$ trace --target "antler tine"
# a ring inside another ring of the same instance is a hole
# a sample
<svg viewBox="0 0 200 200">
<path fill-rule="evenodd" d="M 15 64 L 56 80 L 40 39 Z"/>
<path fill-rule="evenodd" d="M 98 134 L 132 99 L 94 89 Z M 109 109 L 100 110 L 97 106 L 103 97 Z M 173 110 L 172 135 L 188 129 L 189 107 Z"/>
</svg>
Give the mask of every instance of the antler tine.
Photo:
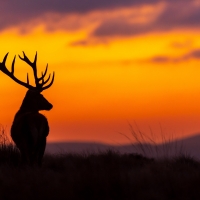
<svg viewBox="0 0 200 200">
<path fill-rule="evenodd" d="M 11 73 L 14 74 L 14 67 L 16 56 L 15 54 L 12 64 Z"/>
<path fill-rule="evenodd" d="M 34 87 L 30 85 L 29 86 L 29 82 L 27 79 L 27 83 L 25 83 L 21 81 L 14 76 L 14 67 L 16 55 L 14 58 L 12 63 L 12 67 L 11 72 L 7 69 L 5 64 L 6 64 L 7 57 L 9 53 L 7 53 L 4 58 L 2 63 L 0 63 L 0 70 L 16 82 L 19 83 L 19 84 L 24 86 L 29 89 L 33 89 Z"/>
<path fill-rule="evenodd" d="M 44 82 L 44 79 L 42 79 L 42 86 L 46 84 L 49 80 L 51 76 L 51 75 L 50 73 L 48 77 Z"/>
<path fill-rule="evenodd" d="M 37 59 L 37 50 L 36 52 L 34 60 L 34 62 L 31 62 L 24 52 L 23 50 L 23 54 L 24 58 L 22 58 L 19 54 L 19 58 L 25 62 L 29 65 L 30 65 L 33 70 L 35 82 L 36 88 L 41 86 L 39 86 L 39 81 L 40 81 L 37 76 L 37 69 L 36 65 Z"/>
<path fill-rule="evenodd" d="M 46 75 L 48 68 L 48 64 L 47 64 L 44 74 L 42 72 L 42 75 L 39 79 L 38 77 L 38 81 L 39 81 L 43 80 Z"/>
<path fill-rule="evenodd" d="M 9 72 L 5 66 L 6 61 L 7 59 L 7 55 L 8 57 L 9 51 L 4 57 L 3 61 L 2 62 L 1 64 L 0 62 L 0 70 L 4 73 L 9 76 Z"/>
<path fill-rule="evenodd" d="M 54 81 L 54 77 L 55 73 L 53 71 L 53 74 L 51 82 L 46 86 L 41 88 L 41 92 L 42 91 L 49 88 L 53 83 Z M 50 74 L 48 78 L 45 82 L 47 83 L 48 82 L 46 81 L 50 79 Z"/>
<path fill-rule="evenodd" d="M 29 84 L 29 77 L 27 72 L 27 84 Z"/>
<path fill-rule="evenodd" d="M 48 69 L 48 63 L 46 67 L 44 74 L 42 71 L 42 74 L 40 78 L 38 78 L 38 82 L 41 81 L 43 82 L 38 84 L 38 89 L 39 87 L 40 91 L 42 91 L 48 88 L 53 84 L 54 78 L 54 71 L 53 74 L 52 79 L 50 83 L 48 84 L 50 85 L 44 86 L 50 79 L 51 78 L 51 74 L 50 73 L 48 77 L 45 81 L 44 79 L 47 73 Z"/>
<path fill-rule="evenodd" d="M 6 65 L 5 64 L 7 59 L 7 57 L 9 53 L 9 51 L 4 57 L 2 64 Z"/>
<path fill-rule="evenodd" d="M 34 59 L 34 63 L 36 67 L 37 57 L 37 52 L 36 50 L 35 58 Z"/>
<path fill-rule="evenodd" d="M 23 50 L 23 54 L 24 58 L 23 58 L 19 55 L 18 55 L 20 59 L 24 61 L 28 64 L 33 68 L 33 64 L 28 58 L 24 52 Z"/>
</svg>

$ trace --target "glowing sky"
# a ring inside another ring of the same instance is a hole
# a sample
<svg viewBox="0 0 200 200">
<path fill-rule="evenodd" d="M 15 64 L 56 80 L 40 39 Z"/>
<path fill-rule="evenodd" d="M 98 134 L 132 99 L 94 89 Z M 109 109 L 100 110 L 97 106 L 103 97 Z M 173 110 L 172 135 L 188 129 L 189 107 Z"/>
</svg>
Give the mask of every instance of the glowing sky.
<svg viewBox="0 0 200 200">
<path fill-rule="evenodd" d="M 23 50 L 32 61 L 37 50 L 38 54 L 38 67 L 40 71 L 45 69 L 46 64 L 49 63 L 49 73 L 55 72 L 55 81 L 52 87 L 42 93 L 55 107 L 49 112 L 43 112 L 48 118 L 51 131 L 47 141 L 97 141 L 109 143 L 124 143 L 129 141 L 117 132 L 130 135 L 128 121 L 132 124 L 137 123 L 141 130 L 148 134 L 150 129 L 156 134 L 162 133 L 176 137 L 186 136 L 200 131 L 200 24 L 200 0 L 194 0 L 94 0 L 37 0 L 33 1 L 19 0 L 12 0 L 6 1 L 0 0 L 0 61 L 6 53 L 10 51 L 6 65 L 10 69 L 14 54 L 21 54 Z M 27 90 L 0 72 L 1 83 L 0 88 L 0 123 L 9 130 L 15 113 L 18 109 Z M 27 71 L 31 77 L 30 68 L 18 58 L 15 65 L 17 77 L 25 81 Z"/>
</svg>

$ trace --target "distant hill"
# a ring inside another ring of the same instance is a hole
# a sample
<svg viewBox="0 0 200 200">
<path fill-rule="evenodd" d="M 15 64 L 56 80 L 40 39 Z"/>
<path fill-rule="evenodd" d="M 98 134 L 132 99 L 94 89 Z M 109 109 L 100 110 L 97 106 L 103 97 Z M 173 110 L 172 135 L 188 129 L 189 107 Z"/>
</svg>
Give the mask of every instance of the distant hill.
<svg viewBox="0 0 200 200">
<path fill-rule="evenodd" d="M 65 142 L 51 143 L 47 143 L 46 152 L 47 153 L 98 153 L 104 151 L 110 150 L 117 151 L 121 153 L 137 153 L 142 154 L 149 157 L 170 157 L 182 154 L 188 154 L 195 158 L 200 160 L 200 134 L 195 134 L 193 136 L 173 141 L 164 143 L 165 144 L 154 145 L 146 143 L 141 145 L 142 144 L 137 144 L 137 143 L 133 145 L 129 144 L 125 145 L 109 145 L 101 143 L 83 142 Z"/>
</svg>

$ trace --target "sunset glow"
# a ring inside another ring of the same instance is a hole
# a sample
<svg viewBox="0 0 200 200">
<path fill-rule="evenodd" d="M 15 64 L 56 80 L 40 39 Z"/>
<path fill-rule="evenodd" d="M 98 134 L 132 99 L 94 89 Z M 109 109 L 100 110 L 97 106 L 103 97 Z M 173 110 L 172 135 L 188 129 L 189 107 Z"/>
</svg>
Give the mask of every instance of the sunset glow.
<svg viewBox="0 0 200 200">
<path fill-rule="evenodd" d="M 3 12 L 4 21 L 0 21 L 0 62 L 2 61 L 6 53 L 10 52 L 6 64 L 9 69 L 15 55 L 22 54 L 23 50 L 32 61 L 37 50 L 38 54 L 38 65 L 39 71 L 44 70 L 47 63 L 49 64 L 48 73 L 55 71 L 55 82 L 48 90 L 43 92 L 44 96 L 55 106 L 50 112 L 43 112 L 50 122 L 50 133 L 47 141 L 98 141 L 108 143 L 120 144 L 130 142 L 118 132 L 130 135 L 128 123 L 135 124 L 148 135 L 150 127 L 157 136 L 161 133 L 160 125 L 164 134 L 175 137 L 183 137 L 200 132 L 200 28 L 199 24 L 200 14 L 196 17 L 195 13 L 200 13 L 200 1 L 168 1 L 148 1 L 143 0 L 138 3 L 124 0 L 124 4 L 110 3 L 113 5 L 85 5 L 84 9 L 68 4 L 62 6 L 62 1 L 57 1 L 59 5 L 54 9 L 34 8 L 38 11 L 33 14 L 24 12 L 21 18 L 17 11 L 12 13 L 13 21 L 9 19 L 7 13 Z M 1 99 L 0 108 L 0 122 L 9 133 L 13 118 L 20 105 L 27 90 L 0 72 L 1 83 L 0 88 Z M 17 77 L 25 81 L 27 72 L 32 75 L 29 67 L 17 58 L 15 66 Z M 1 9 L 5 9 L 10 6 L 5 3 L 0 3 Z M 48 3 L 53 5 L 53 0 Z M 56 10 L 60 4 L 60 9 Z M 66 8 L 70 6 L 71 10 Z"/>
</svg>

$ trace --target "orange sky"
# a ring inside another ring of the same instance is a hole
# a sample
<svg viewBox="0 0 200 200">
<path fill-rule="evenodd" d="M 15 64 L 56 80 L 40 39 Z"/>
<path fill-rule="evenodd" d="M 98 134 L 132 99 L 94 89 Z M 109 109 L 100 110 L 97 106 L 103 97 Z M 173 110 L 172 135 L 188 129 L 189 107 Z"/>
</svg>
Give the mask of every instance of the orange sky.
<svg viewBox="0 0 200 200">
<path fill-rule="evenodd" d="M 161 132 L 168 136 L 181 137 L 200 132 L 200 66 L 200 29 L 192 27 L 180 27 L 161 31 L 156 29 L 150 32 L 127 35 L 101 36 L 92 34 L 102 21 L 125 19 L 129 23 L 146 24 L 146 26 L 157 18 L 166 7 L 165 3 L 158 3 L 154 5 L 145 5 L 138 7 L 117 8 L 110 10 L 99 10 L 88 12 L 84 14 L 63 14 L 47 13 L 41 17 L 36 17 L 29 21 L 10 26 L 0 31 L 0 38 L 1 46 L 0 51 L 1 61 L 7 52 L 10 52 L 7 61 L 7 67 L 10 68 L 12 60 L 15 54 L 21 54 L 23 50 L 29 58 L 33 59 L 37 49 L 38 54 L 38 70 L 44 70 L 47 62 L 49 66 L 49 73 L 55 71 L 55 80 L 53 86 L 42 93 L 55 107 L 49 112 L 43 112 L 48 118 L 51 131 L 47 141 L 97 141 L 118 144 L 129 142 L 126 138 L 118 133 L 118 131 L 130 136 L 128 121 L 136 128 L 135 122 L 145 134 L 150 134 L 149 126 L 158 138 Z M 9 131 L 14 115 L 18 109 L 25 94 L 26 90 L 0 72 L 1 85 L 0 122 Z M 27 71 L 31 76 L 31 70 L 18 58 L 15 65 L 17 77 L 25 81 Z"/>
</svg>

